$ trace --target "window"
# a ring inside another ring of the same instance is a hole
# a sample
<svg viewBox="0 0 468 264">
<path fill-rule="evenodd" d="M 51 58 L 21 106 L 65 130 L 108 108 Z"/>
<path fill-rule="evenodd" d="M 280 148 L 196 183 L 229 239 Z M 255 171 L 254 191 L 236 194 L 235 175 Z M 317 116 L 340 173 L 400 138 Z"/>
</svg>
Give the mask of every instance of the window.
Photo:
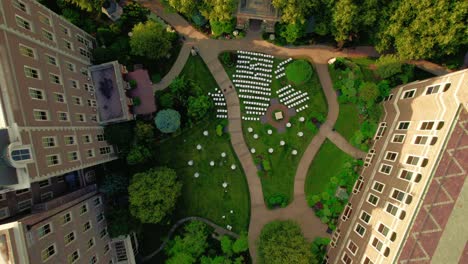
<svg viewBox="0 0 468 264">
<path fill-rule="evenodd" d="M 344 221 L 346 221 L 350 216 L 352 212 L 352 208 L 351 203 L 348 203 L 345 208 L 342 215 L 341 219 Z"/>
<path fill-rule="evenodd" d="M 92 264 L 96 264 L 98 261 L 97 257 L 96 256 L 92 256 L 90 259 L 90 262 L 88 263 Z"/>
<path fill-rule="evenodd" d="M 388 203 L 386 209 L 387 212 L 394 216 L 396 216 L 396 215 L 398 211 L 398 207 L 390 203 Z"/>
<path fill-rule="evenodd" d="M 41 202 L 45 202 L 50 200 L 53 199 L 53 192 L 49 191 L 51 192 L 46 192 L 42 194 L 41 195 Z"/>
<path fill-rule="evenodd" d="M 28 188 L 24 188 L 26 189 L 22 189 L 16 190 L 16 195 L 20 195 L 28 192 L 31 190 Z"/>
<path fill-rule="evenodd" d="M 35 110 L 33 111 L 34 119 L 37 121 L 45 121 L 49 120 L 48 116 L 48 112 L 44 110 Z"/>
<path fill-rule="evenodd" d="M 89 239 L 87 243 L 87 249 L 88 249 L 92 248 L 95 244 L 95 239 L 94 237 L 90 239 Z"/>
<path fill-rule="evenodd" d="M 70 80 L 70 86 L 75 89 L 79 89 L 79 85 L 77 81 L 75 80 Z"/>
<path fill-rule="evenodd" d="M 4 207 L 0 209 L 0 219 L 4 219 L 8 217 L 9 217 L 9 211 L 8 207 Z"/>
<path fill-rule="evenodd" d="M 76 71 L 76 67 L 73 63 L 67 62 L 66 63 L 67 69 L 72 72 L 75 72 Z"/>
<path fill-rule="evenodd" d="M 66 136 L 64 137 L 65 139 L 65 144 L 68 145 L 74 145 L 76 143 L 75 136 Z"/>
<path fill-rule="evenodd" d="M 82 105 L 82 99 L 81 97 L 73 96 L 72 99 L 75 105 Z"/>
<path fill-rule="evenodd" d="M 77 250 L 75 251 L 67 257 L 68 264 L 72 264 L 76 262 L 79 258 L 79 251 Z"/>
<path fill-rule="evenodd" d="M 60 84 L 61 84 L 61 81 L 60 76 L 57 75 L 52 73 L 49 73 L 49 80 L 51 83 Z"/>
<path fill-rule="evenodd" d="M 363 211 L 362 212 L 360 218 L 360 219 L 366 223 L 370 223 L 369 222 L 371 218 L 371 214 L 370 216 L 367 212 Z"/>
<path fill-rule="evenodd" d="M 435 145 L 437 143 L 438 137 L 432 137 L 430 144 L 431 145 Z"/>
<path fill-rule="evenodd" d="M 369 257 L 365 257 L 364 261 L 361 263 L 366 264 L 373 264 L 375 263 L 371 261 Z"/>
<path fill-rule="evenodd" d="M 102 142 L 106 140 L 105 139 L 104 134 L 98 134 L 97 136 L 97 140 L 98 142 Z"/>
<path fill-rule="evenodd" d="M 382 235 L 386 237 L 389 232 L 389 228 L 383 224 L 381 222 L 378 227 L 377 231 L 382 234 Z"/>
<path fill-rule="evenodd" d="M 384 101 L 389 101 L 393 98 L 393 94 L 391 94 L 387 96 L 384 98 Z"/>
<path fill-rule="evenodd" d="M 45 99 L 44 92 L 41 90 L 33 88 L 29 88 L 29 94 L 32 99 L 37 100 L 43 100 Z"/>
<path fill-rule="evenodd" d="M 396 129 L 401 130 L 408 130 L 409 126 L 410 126 L 410 122 L 408 121 L 401 121 L 400 123 L 399 121 L 398 128 Z"/>
<path fill-rule="evenodd" d="M 393 137 L 392 142 L 395 143 L 403 143 L 404 139 L 405 139 L 405 135 L 401 134 L 395 134 Z"/>
<path fill-rule="evenodd" d="M 37 229 L 39 239 L 44 237 L 49 234 L 52 233 L 52 227 L 50 223 L 46 224 L 42 226 Z"/>
<path fill-rule="evenodd" d="M 83 41 L 85 41 L 83 37 L 84 36 L 82 36 L 78 34 L 76 35 L 76 39 L 77 39 L 79 43 L 84 43 L 82 44 L 86 43 Z"/>
<path fill-rule="evenodd" d="M 79 48 L 80 52 L 81 55 L 90 58 L 88 57 L 92 57 L 91 56 L 90 52 L 89 52 L 86 50 L 82 48 Z"/>
<path fill-rule="evenodd" d="M 79 159 L 78 152 L 76 151 L 71 151 L 73 152 L 68 152 L 67 155 L 69 161 L 78 161 Z"/>
<path fill-rule="evenodd" d="M 89 92 L 94 92 L 94 87 L 92 85 L 88 84 L 84 84 L 84 89 Z"/>
<path fill-rule="evenodd" d="M 23 45 L 21 43 L 19 46 L 20 54 L 26 57 L 35 58 L 35 53 L 34 49 L 31 48 Z"/>
<path fill-rule="evenodd" d="M 111 153 L 111 148 L 109 147 L 102 147 L 98 150 L 100 150 L 100 154 L 102 155 Z"/>
<path fill-rule="evenodd" d="M 51 23 L 50 18 L 43 14 L 39 14 L 39 21 L 44 24 L 47 25 L 49 25 L 50 27 Z"/>
<path fill-rule="evenodd" d="M 373 185 L 372 189 L 380 193 L 382 193 L 383 189 L 384 189 L 385 185 L 377 181 L 374 181 L 374 185 Z"/>
<path fill-rule="evenodd" d="M 59 176 L 57 176 L 56 179 L 58 183 L 66 181 L 65 180 L 63 175 Z"/>
<path fill-rule="evenodd" d="M 355 231 L 359 236 L 363 237 L 366 231 L 366 230 L 363 226 L 358 223 L 357 225 L 356 223 Z"/>
<path fill-rule="evenodd" d="M 382 250 L 383 244 L 378 238 L 374 237 L 374 239 L 372 241 L 372 246 L 380 252 L 381 248 Z"/>
<path fill-rule="evenodd" d="M 101 204 L 102 202 L 101 197 L 96 197 L 93 201 L 93 205 L 96 206 L 102 205 Z"/>
<path fill-rule="evenodd" d="M 48 148 L 55 147 L 56 145 L 56 138 L 54 137 L 42 137 L 42 144 L 44 148 Z"/>
<path fill-rule="evenodd" d="M 87 76 L 85 77 L 89 77 L 89 73 L 87 68 L 81 68 L 81 71 L 82 75 Z"/>
<path fill-rule="evenodd" d="M 26 66 L 24 66 L 24 68 L 25 76 L 29 78 L 40 79 L 40 74 L 38 69 L 36 69 Z"/>
<path fill-rule="evenodd" d="M 29 200 L 23 200 L 25 201 L 18 202 L 18 211 L 23 212 L 21 211 L 25 211 L 31 209 L 32 205 L 32 203 L 31 199 L 27 199 Z"/>
<path fill-rule="evenodd" d="M 414 88 L 413 90 L 409 90 L 404 92 L 401 99 L 404 99 L 413 98 L 415 95 L 416 90 Z"/>
<path fill-rule="evenodd" d="M 104 218 L 104 213 L 102 212 L 96 216 L 98 217 L 96 218 L 98 223 L 99 223 L 104 220 L 105 216 Z"/>
<path fill-rule="evenodd" d="M 55 38 L 53 34 L 50 32 L 44 29 L 42 29 L 42 36 L 46 39 L 52 41 L 54 41 Z"/>
<path fill-rule="evenodd" d="M 85 116 L 86 115 L 82 114 L 78 113 L 79 114 L 75 114 L 76 120 L 79 122 L 84 122 L 86 121 Z"/>
<path fill-rule="evenodd" d="M 388 161 L 395 161 L 398 156 L 398 153 L 395 152 L 387 151 L 384 159 Z"/>
<path fill-rule="evenodd" d="M 56 249 L 54 244 L 53 244 L 49 246 L 48 247 L 41 251 L 41 258 L 43 262 L 47 260 L 54 255 L 55 255 L 56 251 Z"/>
<path fill-rule="evenodd" d="M 11 153 L 11 158 L 15 161 L 21 161 L 30 160 L 31 158 L 30 150 L 28 149 L 16 149 L 18 150 L 13 150 Z"/>
<path fill-rule="evenodd" d="M 67 112 L 58 112 L 58 117 L 59 121 L 69 121 L 69 117 Z"/>
<path fill-rule="evenodd" d="M 46 55 L 46 60 L 48 64 L 56 66 L 58 65 L 56 57 L 46 54 L 45 57 Z"/>
<path fill-rule="evenodd" d="M 15 17 L 16 23 L 18 26 L 22 28 L 27 30 L 32 31 L 32 28 L 30 22 L 23 18 L 16 15 Z"/>
<path fill-rule="evenodd" d="M 55 154 L 56 155 L 52 155 L 46 156 L 46 160 L 47 166 L 55 166 L 60 164 L 60 160 L 59 155 Z"/>
<path fill-rule="evenodd" d="M 14 0 L 13 2 L 13 6 L 18 9 L 24 12 L 27 12 L 27 6 L 22 2 L 18 0 Z"/>
<path fill-rule="evenodd" d="M 87 158 L 91 158 L 96 156 L 95 155 L 94 149 L 88 149 L 87 152 Z"/>
<path fill-rule="evenodd" d="M 46 179 L 46 180 L 39 181 L 38 184 L 40 188 L 44 188 L 50 186 L 51 184 L 51 183 L 50 179 Z"/>
<path fill-rule="evenodd" d="M 73 50 L 73 46 L 72 43 L 66 40 L 64 40 L 64 44 L 67 49 L 72 50 Z"/>
<path fill-rule="evenodd" d="M 69 29 L 66 27 L 62 25 L 60 25 L 61 30 L 65 35 L 69 35 Z"/>
<path fill-rule="evenodd" d="M 65 235 L 64 239 L 65 241 L 65 245 L 67 245 L 74 241 L 76 237 L 75 234 L 74 230 L 73 232 L 71 232 L 66 235 Z"/>
<path fill-rule="evenodd" d="M 423 145 L 424 145 L 428 142 L 428 138 L 430 137 L 427 136 L 416 136 L 414 140 L 414 144 Z"/>
<path fill-rule="evenodd" d="M 378 140 L 379 139 L 383 136 L 386 130 L 387 126 L 386 122 L 382 122 L 380 123 L 375 136 L 374 139 Z"/>
<path fill-rule="evenodd" d="M 399 178 L 404 179 L 410 181 L 411 181 L 413 177 L 415 174 L 414 172 L 403 169 L 400 173 Z M 422 174 L 417 174 L 420 175 Z"/>
<path fill-rule="evenodd" d="M 388 174 L 390 174 L 392 170 L 392 166 L 391 165 L 383 164 L 382 164 L 379 171 L 380 172 L 384 174 L 390 175 Z"/>
<path fill-rule="evenodd" d="M 427 122 L 422 122 L 420 126 L 419 130 L 432 130 L 434 127 L 435 122 L 431 121 L 425 121 Z"/>
<path fill-rule="evenodd" d="M 348 264 L 352 264 L 353 261 L 352 260 L 347 254 L 346 252 L 345 252 L 342 257 L 342 259 L 341 259 L 343 263 Z"/>
<path fill-rule="evenodd" d="M 90 120 L 94 122 L 97 122 L 97 115 L 93 114 L 91 115 L 90 116 Z"/>
<path fill-rule="evenodd" d="M 64 94 L 60 93 L 54 93 L 54 95 L 55 101 L 61 103 L 65 103 L 65 99 Z"/>
<path fill-rule="evenodd" d="M 102 238 L 106 236 L 107 234 L 107 228 L 103 228 L 100 232 L 100 238 Z"/>
<path fill-rule="evenodd" d="M 373 205 L 376 206 L 379 200 L 380 199 L 376 196 L 372 194 L 369 194 L 368 199 L 367 201 Z"/>
<path fill-rule="evenodd" d="M 62 217 L 62 224 L 64 225 L 72 221 L 72 216 L 71 212 L 69 212 L 65 214 Z"/>
<path fill-rule="evenodd" d="M 104 247 L 104 254 L 108 253 L 110 251 L 110 247 L 109 244 L 106 244 Z"/>
<path fill-rule="evenodd" d="M 358 249 L 358 247 L 353 241 L 349 240 L 347 247 L 353 255 L 355 255 Z"/>
<path fill-rule="evenodd" d="M 91 230 L 91 225 L 90 221 L 87 221 L 83 226 L 83 232 L 85 232 L 89 230 L 90 228 Z"/>
<path fill-rule="evenodd" d="M 84 144 L 87 144 L 92 143 L 91 135 L 83 135 L 83 140 Z"/>
<path fill-rule="evenodd" d="M 420 158 L 415 156 L 410 155 L 407 157 L 406 164 L 411 165 L 418 165 Z"/>
<path fill-rule="evenodd" d="M 431 94 L 438 93 L 440 88 L 440 83 L 439 85 L 435 85 L 429 86 L 426 88 L 426 93 L 424 94 L 428 95 Z"/>
<path fill-rule="evenodd" d="M 88 206 L 86 203 L 84 204 L 80 207 L 80 215 L 82 215 L 88 212 Z"/>
<path fill-rule="evenodd" d="M 438 125 L 437 126 L 436 130 L 438 130 L 442 129 L 444 125 L 444 121 L 439 121 Z"/>
<path fill-rule="evenodd" d="M 96 101 L 97 100 L 89 99 L 86 101 L 88 102 L 88 106 L 92 107 L 96 107 L 97 106 Z"/>
</svg>

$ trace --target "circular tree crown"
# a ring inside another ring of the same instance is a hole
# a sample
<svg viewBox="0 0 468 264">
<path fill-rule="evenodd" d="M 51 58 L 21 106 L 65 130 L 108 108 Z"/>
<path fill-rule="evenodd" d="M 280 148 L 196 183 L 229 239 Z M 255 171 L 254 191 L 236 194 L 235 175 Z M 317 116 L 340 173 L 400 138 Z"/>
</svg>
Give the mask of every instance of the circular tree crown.
<svg viewBox="0 0 468 264">
<path fill-rule="evenodd" d="M 296 60 L 287 66 L 285 70 L 286 76 L 288 80 L 296 84 L 301 84 L 306 82 L 311 78 L 312 74 L 312 68 L 309 62 L 305 60 Z"/>
<path fill-rule="evenodd" d="M 180 115 L 176 110 L 170 109 L 166 109 L 158 112 L 155 118 L 155 123 L 157 128 L 163 133 L 172 133 L 176 131 L 180 126 Z"/>
</svg>

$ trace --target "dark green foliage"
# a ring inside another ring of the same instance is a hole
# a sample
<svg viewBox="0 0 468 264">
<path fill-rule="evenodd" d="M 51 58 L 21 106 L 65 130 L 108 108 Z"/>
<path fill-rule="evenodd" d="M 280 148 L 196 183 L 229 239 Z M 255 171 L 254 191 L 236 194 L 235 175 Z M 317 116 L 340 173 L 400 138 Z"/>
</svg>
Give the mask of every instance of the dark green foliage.
<svg viewBox="0 0 468 264">
<path fill-rule="evenodd" d="M 133 97 L 132 100 L 134 106 L 138 106 L 141 105 L 141 99 L 138 97 Z"/>
<path fill-rule="evenodd" d="M 132 215 L 138 219 L 143 223 L 158 223 L 171 213 L 175 206 L 177 199 L 181 193 L 182 184 L 177 179 L 175 171 L 171 169 L 163 167 L 151 169 L 145 172 L 138 173 L 133 176 L 128 190 L 129 190 L 130 211 Z"/>
<path fill-rule="evenodd" d="M 284 207 L 286 207 L 288 203 L 288 200 L 286 196 L 282 194 L 272 194 L 274 195 L 270 195 L 267 199 L 267 207 L 271 209 L 277 206 Z"/>
<path fill-rule="evenodd" d="M 172 133 L 176 131 L 180 126 L 180 114 L 176 111 L 172 109 L 166 109 L 158 112 L 155 118 L 155 123 L 157 128 L 163 133 Z"/>
<path fill-rule="evenodd" d="M 219 123 L 216 127 L 216 133 L 218 136 L 222 136 L 223 134 L 223 126 L 220 124 Z"/>
<path fill-rule="evenodd" d="M 71 3 L 75 5 L 81 9 L 88 12 L 99 12 L 104 2 L 104 0 L 64 0 L 67 2 Z"/>
<path fill-rule="evenodd" d="M 136 145 L 132 147 L 127 155 L 127 156 L 126 160 L 129 165 L 134 165 L 144 163 L 151 159 L 152 155 L 151 151 L 147 146 L 143 145 Z"/>
<path fill-rule="evenodd" d="M 380 95 L 380 91 L 378 87 L 375 83 L 371 82 L 362 82 L 359 88 L 359 97 L 367 107 L 372 107 L 373 104 L 375 104 L 377 99 Z"/>
<path fill-rule="evenodd" d="M 162 109 L 173 108 L 174 106 L 174 97 L 172 93 L 162 93 L 160 97 L 157 96 L 155 97 L 159 99 L 159 102 L 158 106 Z"/>
<path fill-rule="evenodd" d="M 297 22 L 298 23 L 289 24 L 285 25 L 280 32 L 280 36 L 284 38 L 285 39 L 287 43 L 294 43 L 300 38 L 304 36 L 305 32 L 305 25 L 301 23 Z"/>
<path fill-rule="evenodd" d="M 235 20 L 222 21 L 210 20 L 210 24 L 213 35 L 218 36 L 224 33 L 228 33 L 226 34 L 232 33 L 235 28 Z"/>
<path fill-rule="evenodd" d="M 207 24 L 208 21 L 207 21 L 205 17 L 204 18 L 198 10 L 192 15 L 191 19 L 196 26 L 201 27 Z"/>
<path fill-rule="evenodd" d="M 306 82 L 311 78 L 312 74 L 312 67 L 308 61 L 304 60 L 296 60 L 291 63 L 287 65 L 285 71 L 287 79 L 292 82 L 296 84 L 301 84 Z"/>
<path fill-rule="evenodd" d="M 199 9 L 203 16 L 210 21 L 218 21 L 223 22 L 231 20 L 232 16 L 235 11 L 237 7 L 237 0 L 203 0 L 200 2 Z"/>
<path fill-rule="evenodd" d="M 96 37 L 100 44 L 102 44 L 106 46 L 111 46 L 113 42 L 117 37 L 118 35 L 108 27 L 99 27 L 97 30 L 97 35 Z"/>
<path fill-rule="evenodd" d="M 104 126 L 104 133 L 106 141 L 111 144 L 117 146 L 118 150 L 124 152 L 128 151 L 132 143 L 134 123 L 132 122 L 125 122 L 123 123 L 112 124 Z"/>
<path fill-rule="evenodd" d="M 148 144 L 154 141 L 154 127 L 152 124 L 139 121 L 138 121 L 134 130 L 135 137 L 137 141 L 138 142 L 144 144 Z"/>
<path fill-rule="evenodd" d="M 106 220 L 108 223 L 108 231 L 111 237 L 115 238 L 122 235 L 126 235 L 138 229 L 139 222 L 134 218 L 131 215 L 127 208 L 113 208 L 106 211 Z"/>
<path fill-rule="evenodd" d="M 319 237 L 315 238 L 311 245 L 311 249 L 312 257 L 311 264 L 318 264 L 322 263 L 326 253 L 327 247 L 327 246 L 330 242 L 330 238 L 326 237 Z"/>
<path fill-rule="evenodd" d="M 391 54 L 389 55 L 384 55 L 379 58 L 376 62 L 376 66 L 377 66 L 376 72 L 382 79 L 386 79 L 397 74 L 402 72 L 402 68 L 403 64 L 401 60 L 395 55 Z"/>
<path fill-rule="evenodd" d="M 206 115 L 213 105 L 212 100 L 206 95 L 201 95 L 197 97 L 190 96 L 188 99 L 188 108 L 187 106 L 188 116 L 193 120 L 199 120 L 206 116 Z"/>
<path fill-rule="evenodd" d="M 225 235 L 222 238 L 221 236 L 220 244 L 221 242 L 221 247 L 222 251 L 225 255 L 230 256 L 233 254 L 233 242 L 230 237 L 229 237 Z"/>
<path fill-rule="evenodd" d="M 151 59 L 159 59 L 168 55 L 172 47 L 172 40 L 174 33 L 170 33 L 166 31 L 162 24 L 149 20 L 144 23 L 139 23 L 134 26 L 132 30 L 132 36 L 130 37 L 130 41 L 131 53 L 135 55 L 142 56 Z"/>
<path fill-rule="evenodd" d="M 132 89 L 136 88 L 137 86 L 137 81 L 135 80 L 129 80 L 129 84 Z"/>
<path fill-rule="evenodd" d="M 140 4 L 136 2 L 131 2 L 123 6 L 123 13 L 119 20 L 117 22 L 118 25 L 121 29 L 123 33 L 124 34 L 128 33 L 135 25 L 146 22 L 148 19 L 148 15 L 150 14 L 150 10 L 144 7 Z"/>
<path fill-rule="evenodd" d="M 262 166 L 264 170 L 268 172 L 269 171 L 271 171 L 271 167 L 270 163 L 268 159 L 263 159 L 262 162 Z"/>
<path fill-rule="evenodd" d="M 309 245 L 302 234 L 301 229 L 294 221 L 274 221 L 265 225 L 262 230 L 260 235 L 258 244 L 259 260 L 259 264 L 282 264 L 287 263 L 304 264 L 308 264 L 312 255 L 309 248 Z"/>
<path fill-rule="evenodd" d="M 224 63 L 222 64 L 228 67 L 232 67 L 234 66 L 237 59 L 237 55 L 235 53 L 231 52 L 225 52 L 220 55 L 221 62 Z"/>
<path fill-rule="evenodd" d="M 124 194 L 127 192 L 128 182 L 128 178 L 122 173 L 113 173 L 105 176 L 103 181 L 100 187 L 99 186 L 99 191 L 103 193 L 108 197 L 113 197 Z"/>
<path fill-rule="evenodd" d="M 205 251 L 208 247 L 207 239 L 208 237 L 208 233 L 207 228 L 205 223 L 196 221 L 193 221 L 186 225 L 184 229 L 182 236 L 177 236 L 171 241 L 169 243 L 165 250 L 169 258 L 167 263 L 194 263 Z M 194 262 L 180 262 L 174 261 L 178 259 L 184 259 L 191 260 Z"/>
<path fill-rule="evenodd" d="M 388 81 L 386 80 L 382 80 L 377 84 L 379 91 L 381 97 L 384 98 L 388 96 L 389 96 L 391 88 Z"/>
<path fill-rule="evenodd" d="M 239 254 L 237 253 L 242 253 L 247 251 L 249 247 L 248 242 L 248 238 L 246 233 L 244 232 L 242 233 L 241 233 L 239 237 L 234 243 L 232 246 L 232 249 L 234 253 Z"/>
<path fill-rule="evenodd" d="M 307 120 L 306 122 L 306 126 L 311 132 L 316 133 L 318 132 L 318 128 L 317 127 L 311 120 Z"/>
</svg>

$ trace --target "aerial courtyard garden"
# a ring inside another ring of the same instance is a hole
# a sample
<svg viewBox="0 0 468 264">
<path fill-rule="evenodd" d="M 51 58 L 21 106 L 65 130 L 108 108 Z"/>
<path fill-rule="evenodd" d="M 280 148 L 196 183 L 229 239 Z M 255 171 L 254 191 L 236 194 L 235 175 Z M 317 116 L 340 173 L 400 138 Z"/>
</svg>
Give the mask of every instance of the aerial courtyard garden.
<svg viewBox="0 0 468 264">
<path fill-rule="evenodd" d="M 327 111 L 326 100 L 316 73 L 309 61 L 275 58 L 266 54 L 241 52 L 228 52 L 220 54 L 220 59 L 234 84 L 240 98 L 244 137 L 257 167 L 259 176 L 261 180 L 265 202 L 271 208 L 278 206 L 285 206 L 292 201 L 294 180 L 296 169 L 304 151 L 326 117 Z"/>
</svg>

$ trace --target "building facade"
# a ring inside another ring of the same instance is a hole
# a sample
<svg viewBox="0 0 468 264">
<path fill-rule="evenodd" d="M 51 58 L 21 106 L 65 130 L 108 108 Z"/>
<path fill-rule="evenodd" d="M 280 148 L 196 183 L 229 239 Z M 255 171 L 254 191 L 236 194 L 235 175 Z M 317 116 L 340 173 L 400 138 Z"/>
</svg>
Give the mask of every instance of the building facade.
<svg viewBox="0 0 468 264">
<path fill-rule="evenodd" d="M 34 0 L 0 1 L 0 146 L 2 153 L 0 185 L 4 190 L 16 190 L 30 187 L 31 182 L 37 182 L 116 159 L 113 149 L 104 139 L 103 129 L 99 124 L 95 91 L 88 68 L 91 64 L 91 52 L 95 42 L 93 37 Z"/>
<path fill-rule="evenodd" d="M 362 263 L 366 264 L 377 263 L 397 263 L 406 244 L 410 239 L 409 230 L 418 223 L 415 219 L 419 212 L 428 209 L 422 207 L 430 186 L 434 181 L 438 181 L 436 172 L 440 166 L 445 166 L 441 161 L 444 151 L 455 134 L 453 129 L 467 121 L 468 97 L 468 69 L 441 76 L 407 84 L 392 90 L 392 94 L 383 101 L 384 115 L 375 136 L 373 146 L 365 158 L 363 171 L 356 183 L 348 203 L 333 234 L 326 258 L 326 263 Z M 468 163 L 466 155 L 463 163 Z M 465 182 L 466 172 L 465 176 L 461 183 Z"/>
</svg>

